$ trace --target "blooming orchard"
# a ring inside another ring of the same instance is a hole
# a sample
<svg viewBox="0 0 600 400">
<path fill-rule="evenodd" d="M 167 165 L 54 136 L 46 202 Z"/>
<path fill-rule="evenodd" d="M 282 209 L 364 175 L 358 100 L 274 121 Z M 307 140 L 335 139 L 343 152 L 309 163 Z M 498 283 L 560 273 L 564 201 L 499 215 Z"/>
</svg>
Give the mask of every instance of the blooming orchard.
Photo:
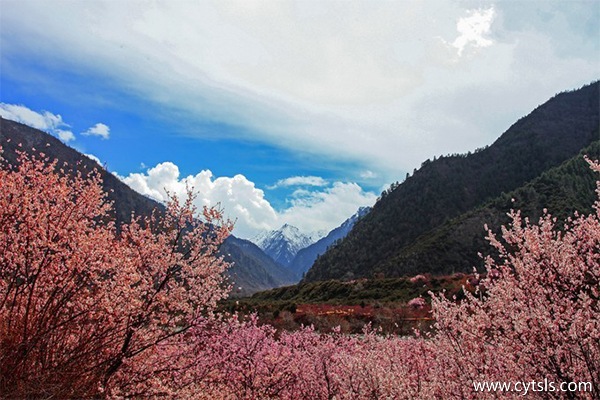
<svg viewBox="0 0 600 400">
<path fill-rule="evenodd" d="M 18 168 L 0 170 L 0 389 L 5 397 L 27 398 L 132 397 L 159 397 L 213 399 L 417 399 L 522 398 L 521 393 L 478 393 L 473 390 L 473 382 L 492 381 L 521 382 L 536 381 L 591 382 L 592 392 L 529 391 L 530 398 L 596 398 L 600 392 L 600 202 L 596 202 L 592 216 L 575 216 L 560 227 L 548 213 L 534 226 L 517 212 L 511 212 L 512 222 L 497 239 L 490 231 L 488 239 L 499 255 L 486 258 L 487 272 L 478 279 L 479 290 L 459 302 L 433 295 L 432 311 L 436 321 L 434 333 L 406 338 L 384 336 L 366 329 L 362 335 L 320 334 L 309 327 L 293 332 L 280 332 L 252 317 L 246 320 L 210 314 L 217 300 L 226 294 L 221 278 L 225 265 L 216 250 L 231 228 L 215 209 L 206 209 L 202 223 L 193 217 L 191 198 L 181 204 L 173 198 L 164 215 L 136 221 L 117 230 L 108 218 L 110 210 L 96 174 L 56 174 L 54 164 L 22 157 Z M 424 306 L 423 298 L 414 299 L 414 307 Z M 600 172 L 598 163 L 590 163 L 593 169 Z"/>
</svg>

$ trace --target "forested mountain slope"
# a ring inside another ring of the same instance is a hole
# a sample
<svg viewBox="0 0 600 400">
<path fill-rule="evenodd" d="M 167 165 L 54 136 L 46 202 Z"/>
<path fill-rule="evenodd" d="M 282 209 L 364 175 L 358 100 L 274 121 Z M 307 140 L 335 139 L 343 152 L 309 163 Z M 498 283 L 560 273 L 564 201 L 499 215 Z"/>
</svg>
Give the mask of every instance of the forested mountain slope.
<svg viewBox="0 0 600 400">
<path fill-rule="evenodd" d="M 592 206 L 596 197 L 595 192 L 597 177 L 583 158 L 584 154 L 594 159 L 600 159 L 600 140 L 585 148 L 579 155 L 552 169 L 517 189 L 508 193 L 504 193 L 480 207 L 463 214 L 424 234 L 403 249 L 395 256 L 381 263 L 381 270 L 388 276 L 411 275 L 422 273 L 449 274 L 456 272 L 472 272 L 473 267 L 483 268 L 483 260 L 477 254 L 490 255 L 491 247 L 485 239 L 486 233 L 484 224 L 497 234 L 501 232 L 501 226 L 509 223 L 510 219 L 507 214 L 512 209 L 521 211 L 523 216 L 535 222 L 542 216 L 544 208 L 560 221 L 572 216 L 575 211 L 585 214 L 592 212 Z"/>
<path fill-rule="evenodd" d="M 79 171 L 91 171 L 97 168 L 102 177 L 104 189 L 108 195 L 109 199 L 114 202 L 115 217 L 118 224 L 129 221 L 133 211 L 137 215 L 150 215 L 155 208 L 162 207 L 159 203 L 134 191 L 112 174 L 105 170 L 95 161 L 89 158 L 50 135 L 44 132 L 13 121 L 0 118 L 0 144 L 4 149 L 3 158 L 13 165 L 17 158 L 16 150 L 21 150 L 28 153 L 43 153 L 52 160 L 57 160 L 60 168 L 65 162 L 70 169 L 76 166 Z"/>
<path fill-rule="evenodd" d="M 432 161 L 426 160 L 419 169 L 402 183 L 385 192 L 369 214 L 359 221 L 345 239 L 318 258 L 305 277 L 306 281 L 382 276 L 397 276 L 419 271 L 421 267 L 416 264 L 404 264 L 398 261 L 409 251 L 408 247 L 424 234 L 467 212 L 472 210 L 505 193 L 515 190 L 554 167 L 573 157 L 599 137 L 599 81 L 579 89 L 557 95 L 514 124 L 495 142 L 490 146 L 465 155 L 444 156 Z M 441 272 L 453 266 L 427 264 L 429 272 Z"/>
</svg>

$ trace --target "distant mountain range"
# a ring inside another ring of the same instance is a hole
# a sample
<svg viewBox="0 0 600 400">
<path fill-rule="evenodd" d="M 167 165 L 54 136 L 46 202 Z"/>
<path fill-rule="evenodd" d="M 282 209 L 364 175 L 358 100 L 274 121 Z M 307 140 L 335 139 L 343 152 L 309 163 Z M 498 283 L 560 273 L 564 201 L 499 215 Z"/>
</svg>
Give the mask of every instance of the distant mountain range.
<svg viewBox="0 0 600 400">
<path fill-rule="evenodd" d="M 317 255 L 323 253 L 327 247 L 346 235 L 358 218 L 366 213 L 366 208 L 360 211 L 324 237 L 319 233 L 304 235 L 297 228 L 287 224 L 278 230 L 264 233 L 254 239 L 258 245 L 231 235 L 222 245 L 221 250 L 226 259 L 232 266 L 228 271 L 233 289 L 232 296 L 244 296 L 263 290 L 296 283 L 301 279 L 302 275 L 312 264 Z M 52 160 L 57 159 L 60 165 L 66 163 L 70 168 L 82 171 L 98 170 L 102 176 L 104 189 L 114 204 L 114 217 L 118 226 L 130 220 L 132 212 L 140 216 L 149 216 L 155 209 L 164 210 L 163 205 L 131 189 L 114 175 L 106 170 L 95 161 L 68 146 L 49 134 L 14 121 L 0 118 L 0 144 L 4 151 L 2 155 L 7 162 L 13 164 L 17 161 L 17 150 L 38 154 L 42 152 Z"/>
<path fill-rule="evenodd" d="M 80 171 L 91 171 L 98 168 L 103 180 L 103 185 L 108 197 L 114 204 L 114 217 L 118 226 L 130 220 L 132 212 L 140 216 L 149 216 L 154 209 L 164 210 L 163 206 L 159 203 L 134 191 L 116 177 L 94 161 L 46 133 L 22 124 L 9 120 L 0 118 L 0 145 L 3 149 L 2 157 L 12 165 L 17 161 L 17 150 L 38 154 L 42 152 L 52 160 L 57 159 L 60 166 L 66 162 L 71 169 L 75 168 Z M 234 288 L 232 295 L 248 295 L 254 292 L 290 284 L 298 281 L 297 277 L 287 269 L 276 263 L 256 246 L 250 242 L 230 236 L 222 246 L 221 251 L 232 266 L 228 271 Z"/>
<path fill-rule="evenodd" d="M 423 273 L 442 274 L 457 271 L 471 271 L 473 267 L 483 267 L 477 253 L 489 254 L 489 247 L 485 240 L 484 222 L 497 232 L 500 225 L 507 222 L 506 213 L 511 207 L 523 209 L 525 214 L 537 219 L 545 207 L 558 216 L 564 216 L 576 209 L 583 212 L 589 210 L 594 198 L 595 178 L 582 160 L 582 153 L 590 154 L 592 158 L 600 158 L 600 151 L 597 142 L 600 138 L 600 82 L 595 82 L 580 89 L 558 94 L 515 123 L 490 146 L 467 154 L 444 156 L 423 162 L 420 169 L 401 183 L 396 183 L 384 192 L 371 211 L 354 226 L 347 236 L 317 259 L 305 278 L 306 282 L 334 279 L 393 277 Z"/>
</svg>

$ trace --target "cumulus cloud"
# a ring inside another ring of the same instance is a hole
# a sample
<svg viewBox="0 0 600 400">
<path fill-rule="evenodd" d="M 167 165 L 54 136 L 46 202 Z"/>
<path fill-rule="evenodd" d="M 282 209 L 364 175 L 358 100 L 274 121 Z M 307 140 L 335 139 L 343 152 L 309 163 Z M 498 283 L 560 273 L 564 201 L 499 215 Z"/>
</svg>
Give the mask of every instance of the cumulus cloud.
<svg viewBox="0 0 600 400">
<path fill-rule="evenodd" d="M 181 177 L 178 166 L 171 162 L 163 162 L 148 170 L 144 173 L 132 173 L 121 179 L 128 185 L 140 193 L 151 197 L 159 201 L 164 202 L 168 199 L 167 192 L 177 195 L 181 198 L 186 195 L 188 187 L 197 193 L 196 203 L 197 207 L 220 205 L 228 218 L 236 221 L 234 234 L 243 237 L 251 237 L 261 230 L 272 229 L 277 223 L 278 216 L 270 204 L 264 197 L 264 192 L 258 188 L 241 174 L 233 177 L 214 177 L 210 170 L 203 170 L 197 174 Z"/>
<path fill-rule="evenodd" d="M 52 113 L 47 111 L 38 112 L 34 111 L 23 105 L 0 103 L 0 114 L 3 118 L 12 120 L 52 134 L 56 136 L 65 143 L 75 140 L 75 136 L 69 129 L 63 129 L 71 127 L 64 122 L 61 115 Z"/>
<path fill-rule="evenodd" d="M 92 154 L 88 153 L 85 154 L 85 156 L 94 161 L 100 165 L 102 165 L 102 163 L 100 159 L 96 156 Z"/>
<path fill-rule="evenodd" d="M 295 176 L 283 179 L 276 182 L 276 184 L 268 187 L 270 189 L 281 187 L 300 186 L 327 186 L 328 184 L 327 180 L 317 176 Z"/>
<path fill-rule="evenodd" d="M 95 125 L 91 127 L 87 130 L 81 133 L 82 135 L 87 136 L 98 136 L 102 138 L 103 139 L 108 139 L 110 135 L 110 128 L 106 125 L 102 123 L 96 123 Z"/>
<path fill-rule="evenodd" d="M 234 235 L 244 238 L 252 238 L 260 231 L 276 229 L 285 223 L 290 223 L 305 232 L 328 231 L 338 226 L 361 206 L 374 204 L 376 198 L 375 194 L 363 191 L 358 184 L 335 182 L 333 186 L 314 191 L 299 189 L 293 193 L 288 208 L 277 212 L 265 197 L 261 189 L 256 188 L 255 184 L 242 175 L 231 177 L 214 177 L 211 171 L 204 170 L 195 175 L 181 177 L 178 166 L 171 162 L 163 162 L 142 173 L 132 173 L 125 177 L 120 177 L 124 182 L 138 192 L 163 202 L 168 199 L 167 192 L 183 197 L 189 187 L 197 194 L 196 203 L 197 207 L 220 205 L 228 218 L 236 221 Z"/>
<path fill-rule="evenodd" d="M 54 132 L 58 137 L 61 140 L 66 143 L 75 140 L 75 136 L 72 131 L 60 129 L 55 129 Z"/>
<path fill-rule="evenodd" d="M 365 192 L 357 183 L 351 183 L 335 182 L 332 187 L 320 191 L 304 192 L 291 201 L 291 206 L 281 212 L 281 218 L 290 224 L 296 226 L 305 232 L 318 231 L 329 231 L 338 226 L 345 220 L 356 212 L 359 207 L 366 206 L 371 206 L 375 203 L 377 196 L 370 192 Z"/>
</svg>

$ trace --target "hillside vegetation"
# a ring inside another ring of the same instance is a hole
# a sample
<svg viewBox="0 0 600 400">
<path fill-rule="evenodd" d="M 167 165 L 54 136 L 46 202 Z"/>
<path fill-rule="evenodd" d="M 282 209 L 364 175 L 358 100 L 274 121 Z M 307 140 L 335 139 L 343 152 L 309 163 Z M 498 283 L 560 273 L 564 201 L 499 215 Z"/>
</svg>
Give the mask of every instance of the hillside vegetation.
<svg viewBox="0 0 600 400">
<path fill-rule="evenodd" d="M 559 94 L 514 124 L 492 145 L 469 154 L 445 156 L 424 162 L 419 170 L 400 184 L 396 184 L 383 193 L 371 212 L 358 222 L 348 236 L 317 259 L 305 277 L 306 281 L 400 276 L 426 272 L 445 274 L 454 271 L 470 271 L 474 265 L 482 265 L 477 259 L 477 253 L 485 248 L 483 223 L 496 227 L 507 219 L 496 216 L 505 212 L 511 197 L 506 194 L 521 188 L 515 195 L 519 205 L 527 209 L 532 216 L 539 215 L 542 208 L 551 208 L 561 216 L 581 205 L 588 211 L 593 197 L 593 178 L 586 178 L 585 168 L 580 163 L 563 172 L 541 175 L 577 155 L 599 137 L 599 83 L 595 82 L 578 90 Z M 527 184 L 540 176 L 538 183 Z M 496 201 L 487 208 L 483 205 Z M 454 219 L 470 222 L 457 223 Z M 558 189 L 560 193 L 551 194 Z"/>
</svg>

